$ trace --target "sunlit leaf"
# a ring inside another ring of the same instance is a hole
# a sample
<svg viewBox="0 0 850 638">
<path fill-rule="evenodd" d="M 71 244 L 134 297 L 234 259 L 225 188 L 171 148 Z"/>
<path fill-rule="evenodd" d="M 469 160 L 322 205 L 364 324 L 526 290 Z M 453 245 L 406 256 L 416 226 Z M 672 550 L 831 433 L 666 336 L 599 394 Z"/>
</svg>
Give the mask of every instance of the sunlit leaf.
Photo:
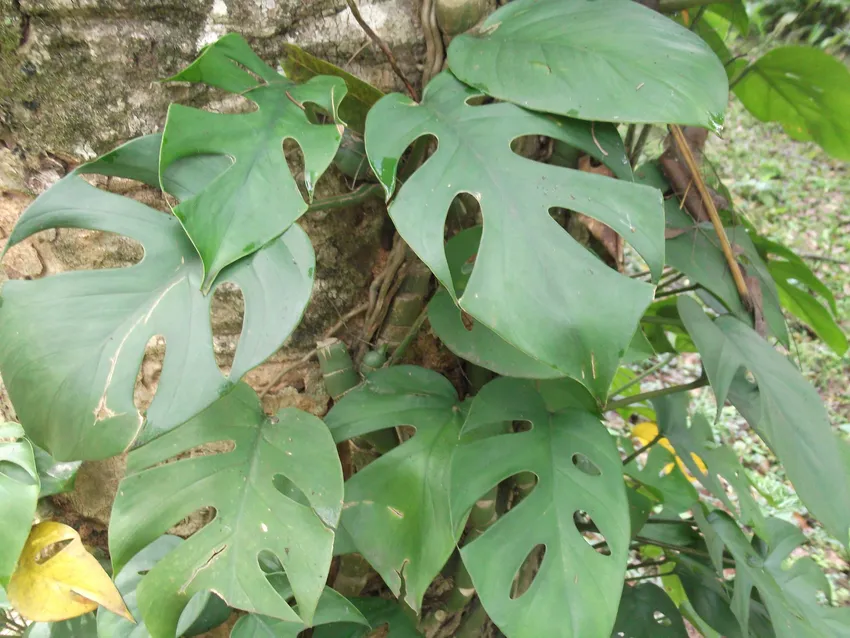
<svg viewBox="0 0 850 638">
<path fill-rule="evenodd" d="M 331 435 L 320 419 L 292 408 L 282 409 L 275 418 L 264 415 L 254 390 L 242 383 L 191 421 L 129 454 L 126 478 L 121 482 L 110 522 L 110 552 L 117 575 L 134 555 L 185 517 L 203 507 L 215 508 L 216 518 L 153 567 L 138 586 L 138 605 L 150 633 L 158 637 L 173 633 L 184 608 L 195 593 L 212 590 L 232 607 L 294 622 L 310 623 L 327 577 L 334 535 L 343 501 L 342 473 Z M 263 550 L 275 554 L 292 585 L 300 616 L 295 613 L 268 581 L 257 559 Z M 219 443 L 219 452 L 160 463 L 204 443 Z"/>
<path fill-rule="evenodd" d="M 720 61 L 699 37 L 664 16 L 641 5 L 614 0 L 515 0 L 491 14 L 477 30 L 454 38 L 448 50 L 449 68 L 463 81 L 499 99 L 510 101 L 531 109 L 589 120 L 617 122 L 671 122 L 716 128 L 722 121 L 728 94 L 726 75 Z"/>
<path fill-rule="evenodd" d="M 311 197 L 316 182 L 335 156 L 342 134 L 342 125 L 310 123 L 302 103 L 315 103 L 335 118 L 347 86 L 340 77 L 318 76 L 299 86 L 265 64 L 239 34 L 228 34 L 205 48 L 198 59 L 169 80 L 202 83 L 242 96 L 256 105 L 256 111 L 225 115 L 174 104 L 169 108 L 160 155 L 160 176 L 180 159 L 207 154 L 229 157 L 231 165 L 203 189 L 180 202 L 174 211 L 201 257 L 203 264 L 203 288 L 208 290 L 221 270 L 238 259 L 256 251 L 284 233 L 306 210 L 307 206 L 285 160 L 282 145 L 285 138 L 296 140 L 303 152 L 305 186 Z"/>
<path fill-rule="evenodd" d="M 654 422 L 647 421 L 636 424 L 632 429 L 631 435 L 638 440 L 643 447 L 653 442 L 659 433 L 658 425 Z M 696 480 L 688 468 L 685 462 L 679 457 L 674 448 L 666 437 L 662 437 L 655 443 L 668 451 L 675 457 L 675 461 L 679 468 L 690 481 Z M 701 473 L 706 472 L 706 467 L 702 459 L 695 453 L 691 452 L 692 461 Z M 669 473 L 673 468 L 673 464 L 669 463 L 662 470 L 665 474 Z"/>
<path fill-rule="evenodd" d="M 8 597 L 14 609 L 30 621 L 53 622 L 74 618 L 95 610 L 99 605 L 132 621 L 131 616 L 114 584 L 95 558 L 84 547 L 78 533 L 72 528 L 60 523 L 47 521 L 33 527 L 21 554 L 19 561 L 7 588 Z"/>
<path fill-rule="evenodd" d="M 796 140 L 813 140 L 831 155 L 844 160 L 850 160 L 850 119 L 846 116 L 850 108 L 850 71 L 842 61 L 817 48 L 798 46 L 784 46 L 770 50 L 749 67 L 742 79 L 735 85 L 734 91 L 743 104 L 755 117 L 764 122 L 779 122 L 789 136 Z"/>
</svg>

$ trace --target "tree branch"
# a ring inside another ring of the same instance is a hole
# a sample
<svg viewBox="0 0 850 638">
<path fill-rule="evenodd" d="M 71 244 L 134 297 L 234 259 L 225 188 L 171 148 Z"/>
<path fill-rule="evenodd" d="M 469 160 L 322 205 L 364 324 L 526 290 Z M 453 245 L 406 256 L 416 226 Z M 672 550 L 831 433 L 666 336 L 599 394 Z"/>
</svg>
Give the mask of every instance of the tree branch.
<svg viewBox="0 0 850 638">
<path fill-rule="evenodd" d="M 606 410 L 614 410 L 647 400 L 670 394 L 687 391 L 703 387 L 708 384 L 707 376 L 703 375 L 694 381 L 687 384 L 672 386 L 646 392 L 619 400 L 611 402 L 606 405 Z"/>
</svg>

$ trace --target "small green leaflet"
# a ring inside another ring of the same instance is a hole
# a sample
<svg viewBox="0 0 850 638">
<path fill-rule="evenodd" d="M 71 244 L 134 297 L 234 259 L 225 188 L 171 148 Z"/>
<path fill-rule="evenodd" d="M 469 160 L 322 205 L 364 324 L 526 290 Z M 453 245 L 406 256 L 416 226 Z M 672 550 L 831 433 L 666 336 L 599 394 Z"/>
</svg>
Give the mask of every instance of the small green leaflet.
<svg viewBox="0 0 850 638">
<path fill-rule="evenodd" d="M 846 117 L 850 109 L 850 72 L 843 62 L 816 48 L 800 46 L 786 46 L 772 49 L 747 68 L 739 82 L 734 87 L 734 92 L 748 110 L 762 122 L 779 122 L 789 136 L 796 140 L 806 141 L 813 140 L 832 156 L 850 161 L 850 118 Z"/>
<path fill-rule="evenodd" d="M 615 621 L 628 554 L 630 518 L 621 462 L 614 442 L 596 414 L 569 404 L 552 409 L 532 381 L 499 377 L 485 386 L 473 401 L 463 429 L 462 444 L 454 455 L 451 485 L 453 520 L 461 522 L 478 499 L 501 481 L 522 472 L 534 472 L 538 481 L 531 493 L 479 537 L 462 548 L 461 555 L 490 619 L 508 636 L 545 636 L 549 638 L 578 638 L 609 635 Z M 540 544 L 546 548 L 540 569 L 527 591 L 515 599 L 511 595 L 513 578 L 527 557 Z M 599 554 L 582 535 L 575 520 L 576 513 L 585 511 L 607 542 L 610 555 Z M 532 429 L 522 432 L 490 435 L 489 428 L 507 420 L 529 421 Z"/>
<path fill-rule="evenodd" d="M 422 634 L 417 630 L 415 622 L 406 614 L 399 603 L 377 597 L 358 597 L 349 600 L 367 620 L 373 631 L 386 626 L 387 630 L 386 634 L 377 634 L 383 635 L 387 638 L 422 638 Z M 363 638 L 374 634 L 367 628 L 347 622 L 318 628 L 314 631 L 313 638 Z"/>
<path fill-rule="evenodd" d="M 0 587 L 6 587 L 29 534 L 35 513 L 39 492 L 39 479 L 31 444 L 24 436 L 24 430 L 16 423 L 0 423 L 0 501 L 3 505 L 4 518 L 0 528 Z"/>
<path fill-rule="evenodd" d="M 231 282 L 241 288 L 246 306 L 244 325 L 230 373 L 225 377 L 215 363 L 210 315 L 211 296 L 200 293 L 202 267 L 199 258 L 176 219 L 133 200 L 95 188 L 83 180 L 80 174 L 105 174 L 158 184 L 156 169 L 160 135 L 136 139 L 92 163 L 84 165 L 45 192 L 23 213 L 8 242 L 9 247 L 44 229 L 63 227 L 85 228 L 122 234 L 141 243 L 146 254 L 140 263 L 125 268 L 61 273 L 32 281 L 9 281 L 3 286 L 0 309 L 0 331 L 11 338 L 0 340 L 0 371 L 28 437 L 59 461 L 104 458 L 123 452 L 140 434 L 147 440 L 192 417 L 229 390 L 246 373 L 276 351 L 298 324 L 311 293 L 315 260 L 308 236 L 297 226 L 250 257 L 226 269 L 215 283 Z M 145 346 L 157 334 L 166 340 L 166 355 L 155 398 L 145 415 L 134 405 L 133 390 Z M 205 156 L 180 162 L 162 179 L 167 192 L 184 199 L 215 178 L 221 168 L 221 158 Z"/>
<path fill-rule="evenodd" d="M 692 298 L 682 296 L 677 303 L 680 315 L 699 351 L 719 408 L 729 399 L 747 421 L 774 451 L 804 504 L 832 535 L 846 546 L 850 540 L 850 474 L 848 445 L 839 439 L 832 430 L 827 413 L 817 392 L 790 362 L 742 322 L 730 316 L 722 316 L 712 321 Z M 755 380 L 754 386 L 741 373 L 742 369 L 750 370 Z"/>
<path fill-rule="evenodd" d="M 801 531 L 790 523 L 776 519 L 769 519 L 770 534 L 759 544 L 751 543 L 733 520 L 725 514 L 716 510 L 708 517 L 736 561 L 736 576 L 732 604 L 732 609 L 738 619 L 743 634 L 748 635 L 751 590 L 755 586 L 770 615 L 777 638 L 824 638 L 828 636 L 843 637 L 850 635 L 850 609 L 821 605 L 818 601 L 819 592 L 831 592 L 830 584 L 811 558 L 800 558 L 788 569 L 783 568 L 783 563 L 795 548 L 806 540 Z"/>
<path fill-rule="evenodd" d="M 346 84 L 340 77 L 318 76 L 300 86 L 265 65 L 240 35 L 229 34 L 205 48 L 198 60 L 169 80 L 208 84 L 251 100 L 258 109 L 250 113 L 218 114 L 174 104 L 169 108 L 161 149 L 159 170 L 161 177 L 180 159 L 207 154 L 229 157 L 232 164 L 204 189 L 181 202 L 174 211 L 201 257 L 204 271 L 203 289 L 208 291 L 221 270 L 241 257 L 251 254 L 281 235 L 306 211 L 307 206 L 285 160 L 282 144 L 288 138 L 296 141 L 303 151 L 306 189 L 311 198 L 317 181 L 333 159 L 342 136 L 342 124 L 312 125 L 305 112 L 304 103 L 316 104 L 337 121 L 337 110 L 346 93 Z"/>
<path fill-rule="evenodd" d="M 116 575 L 120 573 L 131 558 L 172 526 L 201 507 L 215 507 L 216 518 L 151 569 L 138 587 L 138 608 L 153 638 L 173 636 L 182 611 L 194 594 L 212 589 L 232 607 L 297 623 L 310 623 L 323 589 L 331 559 L 334 533 L 342 507 L 343 486 L 341 469 L 332 437 L 320 419 L 291 408 L 282 410 L 274 417 L 266 417 L 253 390 L 243 383 L 192 420 L 129 454 L 127 475 L 121 483 L 110 523 L 110 550 Z M 297 615 L 268 581 L 257 559 L 262 551 L 272 552 L 285 570 L 300 610 Z M 204 444 L 215 444 L 220 453 L 185 458 L 162 465 L 163 461 Z"/>
<path fill-rule="evenodd" d="M 618 122 L 679 123 L 719 129 L 728 99 L 728 83 L 722 63 L 699 37 L 664 16 L 637 3 L 618 0 L 515 0 L 490 15 L 478 29 L 455 38 L 448 49 L 449 68 L 458 78 L 492 96 L 532 109 L 587 120 Z"/>
<path fill-rule="evenodd" d="M 424 134 L 437 136 L 439 148 L 400 189 L 388 209 L 399 233 L 436 276 L 460 307 L 507 342 L 558 373 L 580 380 L 597 398 L 604 398 L 619 362 L 634 335 L 640 317 L 652 298 L 652 286 L 618 274 L 592 255 L 550 217 L 550 208 L 561 206 L 595 217 L 618 232 L 642 255 L 657 276 L 663 265 L 663 214 L 659 190 L 634 184 L 622 143 L 613 126 L 534 114 L 506 102 L 473 107 L 467 101 L 482 94 L 443 72 L 429 83 L 420 106 L 401 94 L 386 95 L 372 109 L 367 120 L 366 145 L 370 162 L 390 198 L 396 190 L 396 168 L 406 147 Z M 453 198 L 463 192 L 472 194 L 481 205 L 485 225 L 473 272 L 462 295 L 455 289 L 444 249 L 444 223 Z M 607 164 L 620 179 L 538 163 L 513 153 L 510 141 L 527 134 L 544 135 L 567 142 Z"/>
<path fill-rule="evenodd" d="M 404 599 L 411 608 L 419 609 L 425 591 L 451 554 L 462 530 L 462 524 L 457 531 L 452 527 L 449 494 L 449 478 L 452 457 L 464 417 L 456 393 L 450 382 L 436 372 L 412 366 L 395 366 L 374 371 L 362 385 L 348 393 L 327 415 L 326 422 L 336 442 L 401 425 L 411 425 L 417 429 L 414 436 L 356 473 L 346 483 L 341 527 L 350 537 L 357 551 L 365 557 L 398 597 L 404 590 Z"/>
</svg>

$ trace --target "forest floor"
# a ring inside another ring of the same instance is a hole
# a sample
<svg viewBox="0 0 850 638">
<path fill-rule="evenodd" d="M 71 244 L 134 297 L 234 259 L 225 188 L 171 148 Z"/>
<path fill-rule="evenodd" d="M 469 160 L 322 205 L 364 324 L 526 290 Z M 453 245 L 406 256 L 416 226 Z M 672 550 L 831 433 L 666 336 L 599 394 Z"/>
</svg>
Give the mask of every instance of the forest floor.
<svg viewBox="0 0 850 638">
<path fill-rule="evenodd" d="M 778 125 L 759 123 L 733 99 L 721 138 L 713 136 L 707 149 L 707 157 L 715 166 L 723 182 L 732 194 L 736 210 L 746 216 L 762 234 L 786 245 L 802 256 L 836 297 L 840 324 L 846 335 L 850 333 L 850 165 L 831 158 L 814 143 L 799 143 L 790 139 Z M 810 518 L 766 447 L 731 408 L 725 411 L 716 431 L 737 452 L 765 500 L 767 513 L 793 522 L 803 529 L 810 542 L 806 550 L 828 574 L 838 604 L 850 605 L 850 557 L 837 541 L 832 540 L 817 523 Z M 827 407 L 834 427 L 845 438 L 850 438 L 850 354 L 839 357 L 801 325 L 789 319 L 789 328 L 793 341 L 791 356 L 806 376 L 817 388 Z M 701 393 L 700 401 L 711 402 L 710 393 Z"/>
</svg>

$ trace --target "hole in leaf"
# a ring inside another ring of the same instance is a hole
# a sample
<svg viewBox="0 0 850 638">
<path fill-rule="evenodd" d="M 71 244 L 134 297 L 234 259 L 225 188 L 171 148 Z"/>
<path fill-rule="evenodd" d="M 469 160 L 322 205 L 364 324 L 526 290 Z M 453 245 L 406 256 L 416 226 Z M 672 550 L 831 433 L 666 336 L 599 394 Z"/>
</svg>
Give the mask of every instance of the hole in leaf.
<svg viewBox="0 0 850 638">
<path fill-rule="evenodd" d="M 512 584 L 510 597 L 515 600 L 523 596 L 530 588 L 536 578 L 545 555 L 546 547 L 542 544 L 538 544 L 530 551 L 517 571 Z"/>
<path fill-rule="evenodd" d="M 197 533 L 211 523 L 217 517 L 217 510 L 213 507 L 203 507 L 196 510 L 181 520 L 171 528 L 169 529 L 167 533 L 185 538 L 193 534 Z"/>
<path fill-rule="evenodd" d="M 289 479 L 280 473 L 274 475 L 273 480 L 274 487 L 282 494 L 288 498 L 302 505 L 310 506 L 309 501 L 304 492 Z"/>
<path fill-rule="evenodd" d="M 600 554 L 608 556 L 611 552 L 604 535 L 600 532 L 590 516 L 586 511 L 580 510 L 576 510 L 573 515 L 576 528 L 590 547 Z"/>
<path fill-rule="evenodd" d="M 478 95 L 474 95 L 467 98 L 464 102 L 469 106 L 482 106 L 493 103 L 496 101 L 489 96 L 482 94 Z"/>
<path fill-rule="evenodd" d="M 22 486 L 31 486 L 36 484 L 36 479 L 28 472 L 24 468 L 17 464 L 9 461 L 0 461 L 0 476 L 4 476 Z"/>
<path fill-rule="evenodd" d="M 155 335 L 147 341 L 136 379 L 133 397 L 134 405 L 139 412 L 143 414 L 150 406 L 154 398 L 163 367 L 166 350 L 166 342 L 164 337 L 160 335 Z"/>
<path fill-rule="evenodd" d="M 524 471 L 516 474 L 512 477 L 515 490 L 515 500 L 513 506 L 515 507 L 518 502 L 523 499 L 526 498 L 533 492 L 537 485 L 538 479 L 535 473 L 530 471 Z"/>
<path fill-rule="evenodd" d="M 672 622 L 666 615 L 659 611 L 653 611 L 653 618 L 658 625 L 665 626 L 671 626 Z"/>
<path fill-rule="evenodd" d="M 42 565 L 60 553 L 67 546 L 74 540 L 72 539 L 62 539 L 43 548 L 35 555 L 34 559 L 37 564 Z"/>
<path fill-rule="evenodd" d="M 316 186 L 312 181 L 312 177 L 306 173 L 303 150 L 294 139 L 286 138 L 283 142 L 283 150 L 285 158 L 291 174 L 298 187 L 300 193 L 305 202 L 309 200 L 309 192 Z"/>
<path fill-rule="evenodd" d="M 588 457 L 581 453 L 576 453 L 572 455 L 572 462 L 579 470 L 591 476 L 601 476 L 601 471 Z"/>
<path fill-rule="evenodd" d="M 463 295 L 476 267 L 483 227 L 479 226 L 460 231 L 447 242 L 444 248 L 447 262 L 449 266 L 452 278 L 452 282 L 459 297 Z M 446 219 L 446 224 L 444 230 L 448 236 L 453 234 L 450 224 L 452 216 L 451 211 Z M 456 202 L 461 200 L 455 198 Z"/>
<path fill-rule="evenodd" d="M 73 270 L 78 271 L 126 268 L 140 263 L 144 257 L 144 248 L 138 241 L 119 234 L 102 231 L 72 228 L 60 228 L 55 230 L 55 238 L 51 241 L 53 253 L 57 256 L 63 271 Z"/>
<path fill-rule="evenodd" d="M 531 431 L 533 429 L 533 425 L 531 421 L 527 420 L 515 420 L 512 425 L 514 432 L 518 433 Z"/>
<path fill-rule="evenodd" d="M 279 573 L 284 571 L 284 567 L 275 553 L 268 550 L 261 550 L 258 554 L 257 561 L 258 559 L 258 564 L 262 571 L 267 574 Z"/>
<path fill-rule="evenodd" d="M 244 325 L 245 308 L 244 295 L 238 286 L 230 282 L 225 282 L 214 289 L 210 306 L 210 318 L 213 337 L 213 347 L 216 363 L 221 371 L 225 375 L 229 374 Z"/>
</svg>

